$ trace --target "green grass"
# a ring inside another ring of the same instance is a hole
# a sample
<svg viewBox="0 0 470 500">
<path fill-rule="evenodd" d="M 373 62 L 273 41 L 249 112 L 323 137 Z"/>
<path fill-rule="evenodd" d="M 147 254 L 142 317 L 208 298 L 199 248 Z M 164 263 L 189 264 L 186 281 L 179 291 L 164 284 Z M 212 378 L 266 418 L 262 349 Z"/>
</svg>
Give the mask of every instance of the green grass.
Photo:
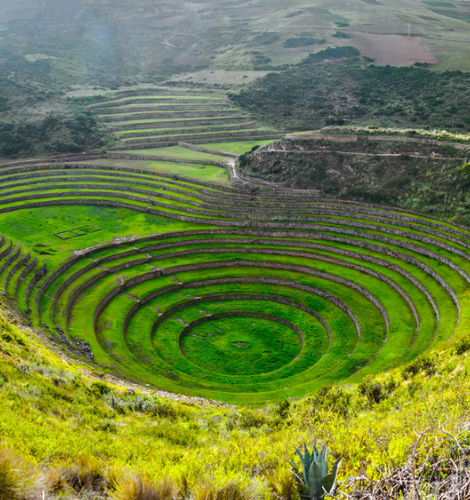
<svg viewBox="0 0 470 500">
<path fill-rule="evenodd" d="M 118 114 L 97 115 L 97 117 L 108 123 L 119 124 L 122 119 L 136 115 L 140 115 L 153 114 L 157 115 L 155 119 L 158 120 L 167 118 L 167 115 L 176 115 L 188 113 L 195 114 L 216 113 L 220 113 L 221 116 L 225 116 L 229 113 L 242 113 L 242 109 L 233 107 L 229 108 L 223 108 L 218 110 L 207 109 L 201 105 L 201 109 L 176 110 L 177 111 L 156 109 L 156 111 L 137 111 L 133 112 L 131 111 Z M 179 117 L 171 117 L 172 120 L 176 121 Z M 124 124 L 131 120 L 125 120 L 121 123 Z M 145 118 L 141 118 L 137 120 L 145 120 Z M 181 118 L 185 118 L 183 115 Z"/>
<path fill-rule="evenodd" d="M 116 131 L 115 134 L 120 137 L 131 132 L 134 133 L 138 133 L 159 132 L 174 132 L 178 130 L 183 128 L 186 130 L 203 130 L 207 128 L 230 128 L 230 124 L 220 123 L 210 125 L 192 126 L 184 126 L 162 128 L 137 129 L 133 131 L 130 130 L 126 131 Z M 241 123 L 239 124 L 235 124 L 236 126 L 243 125 L 249 126 L 251 125 L 250 121 L 245 124 Z"/>
<path fill-rule="evenodd" d="M 106 329 L 108 332 L 109 328 L 113 329 L 110 325 L 112 324 L 111 323 L 115 321 L 118 316 L 119 318 L 119 312 L 117 316 L 115 312 L 126 310 L 126 307 L 123 307 L 123 305 L 119 305 L 119 301 L 116 306 L 117 308 L 116 310 L 113 305 L 112 309 L 110 309 L 110 313 L 106 316 L 113 319 L 110 324 L 109 320 L 102 320 L 106 325 Z M 387 344 L 387 348 L 382 352 L 382 356 L 386 358 L 387 354 L 386 353 L 387 349 L 391 354 L 396 356 L 399 351 L 399 349 L 398 344 L 394 344 L 392 340 L 388 346 Z M 144 290 L 146 289 L 147 285 L 140 285 L 136 288 L 142 289 L 141 290 L 141 292 L 137 292 L 137 289 L 135 290 L 130 290 L 129 294 L 130 293 L 133 295 L 138 295 L 143 292 L 144 292 L 144 296 L 145 294 Z M 143 324 L 138 327 L 136 326 L 138 325 L 134 325 L 133 329 L 138 332 L 139 331 L 149 331 L 150 327 L 151 326 L 145 326 L 145 324 Z M 175 332 L 174 327 L 176 326 L 178 329 L 178 322 L 170 323 L 171 324 L 173 324 L 169 331 L 170 338 L 175 336 Z M 184 316 L 183 315 L 184 319 L 183 321 L 187 322 L 191 320 L 197 319 L 197 311 L 195 311 L 196 316 L 190 316 Z M 165 346 L 169 344 L 165 341 L 160 345 L 159 343 L 159 346 L 158 351 L 162 352 L 163 351 L 164 351 L 166 347 Z M 144 344 L 143 344 L 141 340 L 137 340 L 133 343 L 138 346 L 139 346 L 139 349 L 142 349 Z M 401 349 L 405 349 L 406 350 L 408 346 L 409 340 L 402 344 L 402 345 Z M 406 317 L 407 318 L 405 322 L 405 324 L 410 322 L 410 317 L 406 315 L 402 315 L 404 319 Z M 146 308 L 142 310 L 142 314 L 146 314 L 152 309 L 148 309 Z M 431 333 L 433 328 L 431 323 L 430 323 L 428 327 L 424 326 L 425 330 L 427 327 Z M 398 329 L 401 333 L 402 337 L 404 333 L 403 325 L 402 327 L 398 327 Z M 130 304 L 129 305 L 127 309 L 130 308 L 133 303 L 133 302 L 126 299 L 126 303 Z M 213 309 L 209 309 L 210 312 L 218 313 L 221 310 Z M 396 311 L 398 306 L 396 304 L 395 306 L 391 306 L 390 308 Z M 111 341 L 106 341 L 109 343 L 106 345 L 112 345 L 108 342 L 112 342 L 114 345 L 117 339 L 115 339 Z M 138 354 L 138 357 L 136 353 L 137 359 L 138 359 L 142 357 L 143 353 L 142 352 Z M 125 275 L 131 276 L 135 273 L 133 272 L 129 273 L 126 271 Z M 78 328 L 78 331 L 82 331 L 87 329 L 82 326 L 82 327 Z M 160 309 L 161 311 L 162 304 L 161 299 L 158 303 Z M 178 264 L 184 263 L 184 260 L 178 259 Z M 410 339 L 413 334 L 413 330 L 410 330 L 409 337 Z M 152 352 L 152 348 L 153 347 L 149 346 L 149 351 L 147 352 L 151 353 Z M 192 258 L 187 262 L 195 262 L 194 258 Z M 118 358 L 122 360 L 120 356 L 124 355 L 122 353 L 118 355 Z M 148 290 L 155 290 L 154 286 L 150 286 L 152 287 Z M 205 313 L 207 313 L 206 309 L 208 308 L 205 305 L 204 308 Z M 397 341 L 400 338 L 395 335 L 394 336 Z M 417 347 L 419 353 L 419 341 L 418 345 L 414 346 Z M 160 261 L 158 265 L 160 266 L 162 265 L 162 261 Z M 83 317 L 83 315 L 78 314 L 78 317 Z M 184 296 L 187 296 L 187 292 L 184 292 Z M 116 324 L 117 330 L 119 330 L 119 326 L 117 325 Z M 150 354 L 145 354 L 144 358 L 149 355 Z M 421 341 L 425 341 L 425 338 L 422 338 Z M 149 318 L 151 318 L 153 314 L 150 314 Z M 226 257 L 223 258 L 227 258 L 231 256 L 230 255 Z M 267 257 L 263 257 L 264 261 Z M 183 283 L 187 280 L 183 279 Z M 383 296 L 383 294 L 379 294 L 377 295 Z M 167 287 L 168 285 L 168 278 L 167 280 Z M 422 344 L 420 348 L 424 347 Z M 207 257 L 203 258 L 207 260 Z M 246 309 L 246 305 L 244 309 L 245 311 Z M 130 345 L 132 345 L 132 342 L 130 342 Z M 344 273 L 341 274 L 344 276 Z M 89 307 L 91 306 L 87 306 L 85 307 Z M 180 327 L 181 329 L 181 325 L 179 325 Z M 92 299 L 92 297 L 89 298 Z M 201 292 L 196 292 L 199 293 Z M 265 310 L 267 309 L 262 309 Z"/>
<path fill-rule="evenodd" d="M 119 104 L 126 101 L 130 99 L 154 99 L 158 101 L 161 100 L 163 101 L 167 99 L 187 100 L 188 102 L 202 100 L 226 101 L 224 97 L 208 96 L 196 96 L 174 95 L 148 95 L 140 96 L 136 95 L 131 97 L 111 98 L 104 102 L 96 103 L 98 106 L 105 103 L 114 103 Z"/>
<path fill-rule="evenodd" d="M 144 161 L 136 160 L 131 163 L 138 168 L 144 168 L 157 173 L 160 172 L 168 174 L 176 174 L 202 181 L 207 181 L 222 184 L 228 184 L 229 176 L 227 171 L 221 167 L 210 165 L 200 165 L 188 163 L 174 163 L 158 161 Z M 91 165 L 104 166 L 118 166 L 129 165 L 129 161 L 123 160 L 103 159 L 105 160 L 88 161 L 83 163 Z M 138 156 L 160 156 L 159 152 L 160 148 L 145 150 L 137 150 L 121 151 L 125 153 Z M 219 162 L 223 159 L 219 157 Z"/>
<path fill-rule="evenodd" d="M 169 146 L 171 147 L 154 148 L 138 150 L 129 150 L 128 153 L 140 156 L 157 156 L 166 157 L 171 159 L 188 160 L 188 164 L 192 160 L 206 160 L 211 161 L 211 160 L 220 162 L 222 158 L 220 156 L 192 150 L 179 146 Z"/>
<path fill-rule="evenodd" d="M 434 12 L 441 15 L 462 21 L 468 23 L 470 23 L 470 15 L 466 13 L 455 11 L 450 11 L 438 9 L 435 9 Z M 454 7 L 456 6 L 451 6 Z"/>
<path fill-rule="evenodd" d="M 198 135 L 189 141 L 196 139 L 200 140 L 206 138 L 205 136 L 210 135 L 217 133 L 217 131 L 205 131 L 202 128 L 190 133 L 186 132 L 180 132 L 176 130 L 169 133 L 164 137 L 170 140 L 177 140 L 181 138 L 184 140 L 184 137 L 190 135 Z M 245 129 L 227 130 L 222 131 L 226 136 L 230 136 L 233 133 L 248 132 L 252 132 L 257 129 L 249 128 L 243 128 Z M 125 143 L 130 140 L 145 139 L 162 139 L 162 135 L 157 135 L 153 136 L 145 136 L 141 138 L 137 137 L 123 139 Z"/>
<path fill-rule="evenodd" d="M 201 146 L 211 149 L 222 151 L 231 152 L 237 154 L 243 154 L 243 153 L 251 150 L 255 146 L 259 146 L 273 142 L 273 140 L 245 140 L 247 141 L 224 142 L 218 142 L 201 144 Z"/>
<path fill-rule="evenodd" d="M 210 371 L 232 375 L 250 375 L 274 371 L 291 361 L 300 353 L 301 344 L 296 332 L 282 324 L 262 318 L 235 318 L 214 319 L 201 324 L 191 329 L 182 339 L 182 348 L 185 355 L 191 362 L 203 368 L 209 367 Z"/>
</svg>

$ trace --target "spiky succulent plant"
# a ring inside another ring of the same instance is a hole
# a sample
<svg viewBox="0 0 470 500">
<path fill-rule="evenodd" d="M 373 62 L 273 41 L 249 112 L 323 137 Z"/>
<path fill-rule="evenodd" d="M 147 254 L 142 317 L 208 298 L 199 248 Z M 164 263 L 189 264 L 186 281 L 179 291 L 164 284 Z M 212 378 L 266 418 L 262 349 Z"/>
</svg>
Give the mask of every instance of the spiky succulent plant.
<svg viewBox="0 0 470 500">
<path fill-rule="evenodd" d="M 295 450 L 300 459 L 302 470 L 301 474 L 294 461 L 290 462 L 292 466 L 296 479 L 304 493 L 309 495 L 312 500 L 323 500 L 326 493 L 330 493 L 333 489 L 335 485 L 337 473 L 342 459 L 338 459 L 333 465 L 331 472 L 328 474 L 327 455 L 327 448 L 326 446 L 319 452 L 315 443 L 314 445 L 311 454 L 305 444 L 304 447 L 304 455 L 296 448 Z"/>
</svg>

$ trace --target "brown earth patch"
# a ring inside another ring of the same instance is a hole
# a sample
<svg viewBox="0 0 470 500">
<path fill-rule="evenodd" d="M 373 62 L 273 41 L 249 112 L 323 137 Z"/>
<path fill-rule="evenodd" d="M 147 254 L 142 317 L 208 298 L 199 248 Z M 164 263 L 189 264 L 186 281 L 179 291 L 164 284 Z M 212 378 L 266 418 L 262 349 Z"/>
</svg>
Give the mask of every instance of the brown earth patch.
<svg viewBox="0 0 470 500">
<path fill-rule="evenodd" d="M 352 38 L 345 41 L 345 45 L 349 45 L 358 49 L 362 55 L 369 57 L 374 58 L 376 65 L 407 66 L 411 66 L 416 62 L 437 64 L 439 61 L 433 54 L 429 52 L 421 45 L 422 41 L 421 37 L 397 35 L 385 35 L 350 31 Z"/>
</svg>

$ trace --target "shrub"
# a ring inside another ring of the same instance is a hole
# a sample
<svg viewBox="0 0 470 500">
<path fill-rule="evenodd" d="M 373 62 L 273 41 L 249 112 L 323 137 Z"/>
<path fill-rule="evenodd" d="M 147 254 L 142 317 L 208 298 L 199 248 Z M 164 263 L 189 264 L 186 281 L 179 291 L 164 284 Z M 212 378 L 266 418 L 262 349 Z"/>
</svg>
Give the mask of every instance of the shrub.
<svg viewBox="0 0 470 500">
<path fill-rule="evenodd" d="M 453 352 L 459 356 L 467 352 L 470 348 L 470 335 L 459 340 L 457 344 L 455 345 L 454 350 Z"/>
<path fill-rule="evenodd" d="M 436 373 L 437 369 L 436 363 L 433 359 L 428 356 L 424 356 L 418 358 L 409 364 L 405 367 L 402 373 L 403 378 L 407 379 L 410 375 L 412 377 L 424 371 L 425 371 L 427 375 L 432 375 Z"/>
<path fill-rule="evenodd" d="M 274 494 L 276 498 L 284 500 L 300 500 L 300 496 L 298 490 L 296 481 L 290 470 L 283 466 L 280 465 L 266 475 L 266 481 L 269 488 Z"/>
<path fill-rule="evenodd" d="M 253 411 L 249 409 L 240 409 L 239 412 L 239 417 L 240 427 L 245 428 L 258 428 L 262 426 L 267 423 L 267 418 L 263 414 Z"/>
<path fill-rule="evenodd" d="M 182 497 L 179 490 L 174 483 L 167 479 L 164 479 L 159 482 L 152 482 L 146 478 L 138 476 L 132 476 L 126 475 L 120 479 L 115 486 L 115 491 L 112 497 L 113 500 L 158 500 L 177 499 Z"/>
<path fill-rule="evenodd" d="M 111 390 L 108 386 L 108 385 L 103 382 L 99 381 L 92 383 L 90 389 L 93 394 L 97 396 L 101 396 L 109 394 Z"/>
<path fill-rule="evenodd" d="M 51 488 L 56 491 L 64 490 L 68 487 L 79 493 L 88 492 L 105 492 L 108 485 L 107 473 L 104 465 L 98 460 L 88 455 L 82 455 L 76 459 L 74 464 L 61 470 L 55 477 Z"/>
<path fill-rule="evenodd" d="M 333 37 L 347 39 L 352 38 L 352 35 L 339 31 L 337 31 L 337 32 L 331 35 Z"/>
<path fill-rule="evenodd" d="M 289 400 L 285 399 L 279 403 L 276 409 L 276 412 L 278 416 L 282 419 L 288 418 L 291 405 L 291 404 Z"/>
<path fill-rule="evenodd" d="M 393 379 L 388 382 L 389 383 L 382 384 L 374 381 L 371 376 L 366 376 L 362 382 L 358 386 L 358 392 L 361 396 L 365 396 L 370 404 L 378 404 L 383 400 L 389 397 L 397 385 Z"/>
<path fill-rule="evenodd" d="M 252 500 L 258 497 L 254 488 L 241 485 L 237 480 L 230 480 L 225 484 L 212 481 L 198 482 L 193 488 L 190 495 L 191 500 Z"/>
<path fill-rule="evenodd" d="M 297 37 L 293 38 L 290 38 L 286 40 L 283 44 L 284 48 L 293 48 L 297 47 L 310 46 L 315 44 L 323 44 L 327 41 L 324 39 L 317 39 L 310 37 Z"/>
<path fill-rule="evenodd" d="M 39 496 L 40 492 L 44 487 L 44 482 L 36 468 L 6 450 L 0 450 L 0 500 L 29 500 Z"/>
<path fill-rule="evenodd" d="M 324 386 L 318 390 L 311 400 L 314 412 L 315 412 L 321 409 L 331 411 L 343 416 L 347 416 L 350 409 L 351 395 L 340 388 L 336 387 Z"/>
</svg>

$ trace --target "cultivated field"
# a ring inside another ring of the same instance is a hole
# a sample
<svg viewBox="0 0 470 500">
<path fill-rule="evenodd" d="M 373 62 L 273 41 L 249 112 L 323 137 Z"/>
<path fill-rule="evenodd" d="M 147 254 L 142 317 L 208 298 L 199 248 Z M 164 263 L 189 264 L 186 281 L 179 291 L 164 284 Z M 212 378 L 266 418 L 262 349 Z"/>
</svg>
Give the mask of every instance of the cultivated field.
<svg viewBox="0 0 470 500">
<path fill-rule="evenodd" d="M 172 391 L 235 403 L 256 403 L 307 394 L 323 385 L 345 380 L 356 381 L 413 359 L 421 353 L 448 340 L 467 326 L 470 276 L 470 229 L 445 221 L 391 208 L 322 198 L 317 191 L 299 191 L 240 181 L 232 171 L 232 186 L 206 180 L 195 159 L 191 177 L 183 175 L 190 160 L 168 160 L 159 171 L 157 159 L 123 165 L 119 159 L 98 158 L 86 163 L 72 158 L 66 162 L 1 165 L 0 172 L 0 285 L 8 297 L 32 323 L 72 350 L 108 371 L 138 382 Z M 165 171 L 164 165 L 172 165 L 176 173 Z"/>
</svg>

